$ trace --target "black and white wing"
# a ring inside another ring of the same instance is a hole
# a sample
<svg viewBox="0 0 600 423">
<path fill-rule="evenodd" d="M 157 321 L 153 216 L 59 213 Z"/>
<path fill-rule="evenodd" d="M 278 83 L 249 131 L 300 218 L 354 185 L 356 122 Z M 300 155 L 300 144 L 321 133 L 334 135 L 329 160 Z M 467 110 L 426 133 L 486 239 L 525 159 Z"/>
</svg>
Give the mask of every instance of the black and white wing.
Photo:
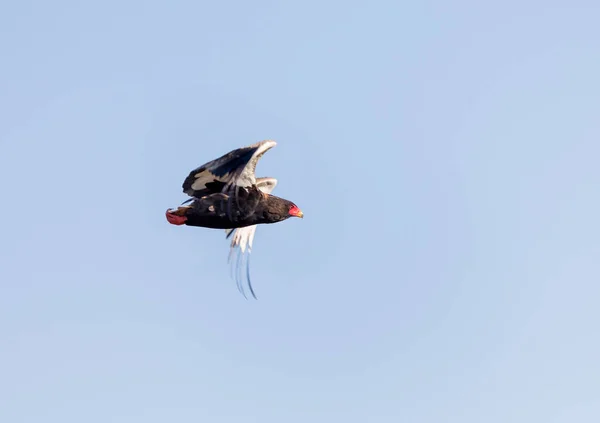
<svg viewBox="0 0 600 423">
<path fill-rule="evenodd" d="M 243 288 L 243 279 L 245 278 L 252 296 L 256 299 L 256 297 L 251 284 L 249 268 L 249 260 L 253 241 L 257 225 L 250 226 L 226 230 L 226 238 L 231 238 L 230 251 L 228 261 L 233 265 L 231 270 L 235 272 L 234 277 L 239 290 L 245 296 Z M 256 185 L 263 193 L 270 194 L 277 184 L 276 178 L 264 177 L 256 179 Z M 234 255 L 237 255 L 234 263 L 231 261 Z M 245 268 L 245 275 L 243 274 Z"/>
<path fill-rule="evenodd" d="M 212 193 L 221 192 L 230 193 L 240 188 L 247 188 L 256 184 L 255 169 L 258 161 L 264 153 L 275 146 L 277 142 L 270 140 L 264 140 L 249 146 L 240 148 L 232 151 L 191 171 L 182 186 L 183 192 L 193 197 L 198 198 Z"/>
</svg>

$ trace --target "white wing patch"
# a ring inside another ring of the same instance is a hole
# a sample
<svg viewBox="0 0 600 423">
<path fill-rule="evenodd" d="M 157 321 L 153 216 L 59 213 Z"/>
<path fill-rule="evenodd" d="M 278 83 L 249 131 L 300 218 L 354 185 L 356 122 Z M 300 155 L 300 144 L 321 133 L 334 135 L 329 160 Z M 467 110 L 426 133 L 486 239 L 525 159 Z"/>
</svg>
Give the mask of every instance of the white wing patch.
<svg viewBox="0 0 600 423">
<path fill-rule="evenodd" d="M 206 188 L 206 184 L 212 182 L 216 179 L 214 175 L 209 172 L 208 170 L 204 170 L 194 175 L 195 179 L 191 187 L 194 190 L 198 190 L 198 191 Z"/>
<path fill-rule="evenodd" d="M 230 251 L 228 261 L 232 265 L 232 258 L 236 252 L 237 256 L 232 272 L 235 266 L 235 275 L 231 275 L 235 278 L 239 291 L 245 296 L 242 281 L 245 275 L 247 280 L 247 284 L 253 297 L 256 299 L 250 280 L 249 265 L 249 256 L 252 250 L 252 245 L 256 230 L 257 225 L 254 225 L 246 227 L 226 230 L 226 238 L 231 236 Z M 257 187 L 263 192 L 270 194 L 277 184 L 276 178 L 264 177 L 262 178 L 257 178 L 256 183 Z M 244 267 L 246 268 L 246 275 L 242 274 Z"/>
<path fill-rule="evenodd" d="M 230 257 L 236 247 L 239 247 L 242 253 L 245 253 L 247 248 L 249 254 L 251 252 L 253 239 L 256 229 L 256 225 L 240 228 L 236 228 L 233 232 L 232 240 L 230 246 Z M 226 231 L 228 235 L 233 230 L 229 229 Z"/>
<path fill-rule="evenodd" d="M 277 184 L 277 179 L 270 177 L 262 177 L 256 179 L 256 185 L 258 189 L 267 194 L 270 194 L 276 186 Z"/>
</svg>

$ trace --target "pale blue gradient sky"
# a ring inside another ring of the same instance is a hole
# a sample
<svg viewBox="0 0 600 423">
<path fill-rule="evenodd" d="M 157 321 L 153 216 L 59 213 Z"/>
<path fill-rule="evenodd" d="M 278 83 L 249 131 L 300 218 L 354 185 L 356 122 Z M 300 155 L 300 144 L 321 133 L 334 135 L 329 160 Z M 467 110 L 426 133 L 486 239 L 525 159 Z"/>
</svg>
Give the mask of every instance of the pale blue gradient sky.
<svg viewBox="0 0 600 423">
<path fill-rule="evenodd" d="M 600 421 L 599 309 L 600 5 L 596 2 L 509 1 L 331 2 L 57 1 L 4 2 L 0 15 L 0 179 L 2 194 L 0 252 L 0 421 L 4 423 L 313 422 L 547 423 Z M 167 225 L 163 211 L 184 201 L 180 183 L 191 169 L 234 148 L 269 137 L 279 142 L 259 163 L 258 174 L 280 179 L 275 193 L 299 204 L 306 217 L 258 229 L 251 268 L 259 301 L 246 301 L 237 291 L 226 263 L 228 245 L 223 232 Z"/>
</svg>

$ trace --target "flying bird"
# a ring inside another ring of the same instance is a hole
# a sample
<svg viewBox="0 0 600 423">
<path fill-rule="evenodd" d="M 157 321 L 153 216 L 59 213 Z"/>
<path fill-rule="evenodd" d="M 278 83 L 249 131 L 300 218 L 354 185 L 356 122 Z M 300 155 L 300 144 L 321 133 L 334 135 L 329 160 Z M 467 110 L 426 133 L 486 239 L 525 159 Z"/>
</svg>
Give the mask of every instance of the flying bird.
<svg viewBox="0 0 600 423">
<path fill-rule="evenodd" d="M 182 184 L 183 192 L 191 197 L 176 209 L 167 209 L 166 220 L 173 225 L 183 225 L 226 230 L 226 239 L 231 238 L 229 259 L 230 263 L 234 252 L 238 252 L 235 277 L 238 288 L 245 296 L 242 281 L 243 262 L 245 257 L 246 267 L 245 277 L 252 296 L 256 298 L 250 279 L 249 258 L 257 225 L 277 223 L 292 217 L 303 217 L 302 211 L 291 201 L 271 195 L 277 183 L 277 179 L 270 177 L 256 178 L 255 171 L 257 163 L 264 153 L 275 146 L 277 142 L 270 140 L 264 140 L 246 147 L 236 149 L 191 171 Z"/>
</svg>

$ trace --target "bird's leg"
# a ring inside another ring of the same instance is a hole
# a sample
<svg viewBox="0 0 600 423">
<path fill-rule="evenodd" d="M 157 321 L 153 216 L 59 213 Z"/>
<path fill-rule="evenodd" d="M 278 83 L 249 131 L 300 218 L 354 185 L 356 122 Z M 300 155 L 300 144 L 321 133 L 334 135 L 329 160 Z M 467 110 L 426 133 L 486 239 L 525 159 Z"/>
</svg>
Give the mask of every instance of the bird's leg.
<svg viewBox="0 0 600 423">
<path fill-rule="evenodd" d="M 186 211 L 192 207 L 190 206 L 181 206 L 176 209 L 177 210 L 169 209 L 166 212 L 166 217 L 169 223 L 176 225 L 183 225 L 187 221 L 187 217 L 185 215 Z"/>
</svg>

